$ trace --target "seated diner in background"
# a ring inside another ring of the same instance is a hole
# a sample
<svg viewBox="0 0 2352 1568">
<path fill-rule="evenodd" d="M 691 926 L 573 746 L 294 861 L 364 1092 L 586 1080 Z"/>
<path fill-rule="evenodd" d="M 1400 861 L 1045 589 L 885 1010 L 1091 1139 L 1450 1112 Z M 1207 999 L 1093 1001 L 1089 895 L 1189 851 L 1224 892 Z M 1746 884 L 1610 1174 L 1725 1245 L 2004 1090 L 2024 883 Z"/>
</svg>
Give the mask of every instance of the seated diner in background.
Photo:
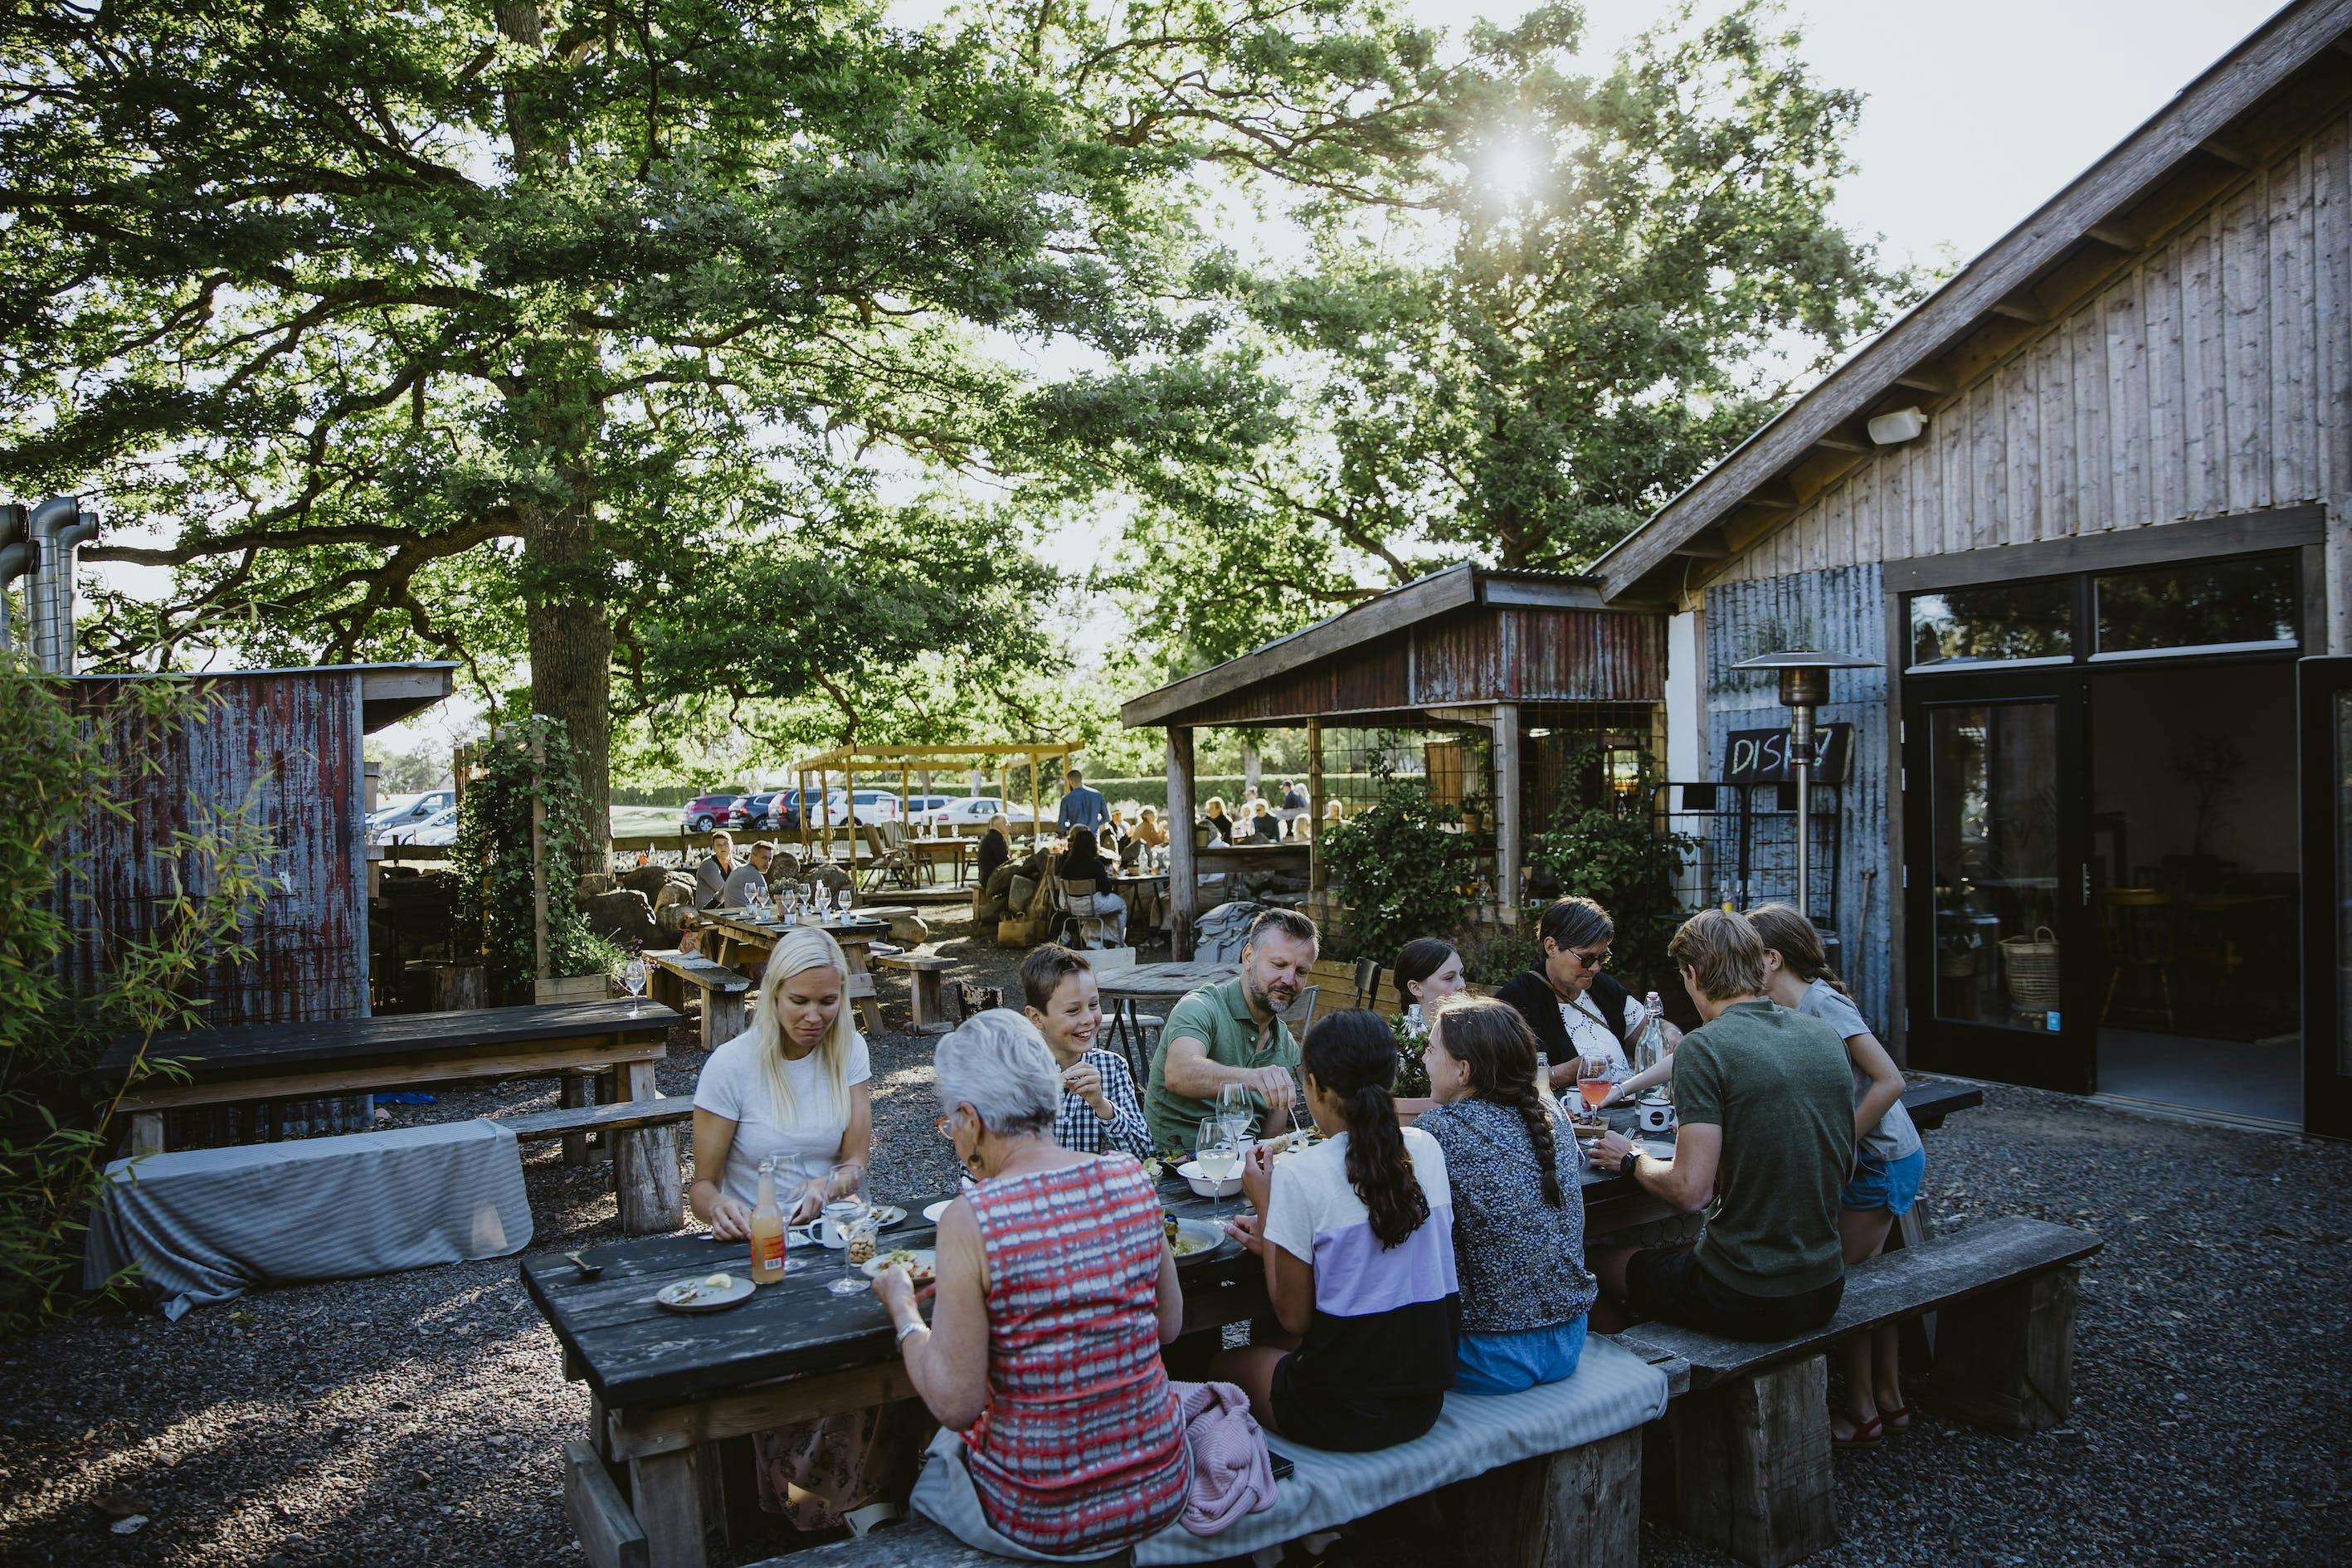
<svg viewBox="0 0 2352 1568">
<path fill-rule="evenodd" d="M 1426 1037 L 1432 1010 L 1438 1002 L 1466 990 L 1461 958 L 1452 944 L 1437 938 L 1419 938 L 1406 943 L 1399 952 L 1391 971 L 1404 1007 L 1399 1021 L 1401 1048 L 1412 1053 L 1405 1040 L 1414 1033 Z M 1427 1096 L 1399 1096 L 1396 1100 L 1400 1121 L 1407 1126 L 1436 1102 Z"/>
<path fill-rule="evenodd" d="M 775 847 L 766 840 L 751 845 L 734 872 L 725 879 L 721 902 L 724 907 L 740 908 L 749 906 L 758 898 L 766 895 Z"/>
<path fill-rule="evenodd" d="M 1191 1151 L 1202 1120 L 1216 1112 L 1219 1090 L 1229 1082 L 1248 1090 L 1256 1124 L 1278 1132 L 1290 1127 L 1297 1089 L 1290 1072 L 1300 1061 L 1298 1047 L 1283 1018 L 1306 986 L 1320 941 L 1313 921 L 1297 911 L 1270 908 L 1256 917 L 1247 934 L 1236 979 L 1189 993 L 1170 1010 L 1150 1069 L 1145 1109 L 1156 1147 L 1164 1152 Z"/>
<path fill-rule="evenodd" d="M 1447 1155 L 1429 1132 L 1398 1126 L 1390 1092 L 1397 1064 L 1394 1036 L 1386 1020 L 1364 1009 L 1328 1014 L 1310 1029 L 1302 1057 L 1307 1106 L 1325 1142 L 1277 1160 L 1270 1144 L 1254 1145 L 1241 1173 L 1244 1191 L 1255 1211 L 1229 1221 L 1228 1231 L 1261 1258 L 1278 1334 L 1255 1330 L 1251 1345 L 1219 1352 L 1211 1376 L 1243 1387 L 1259 1421 L 1279 1435 L 1316 1447 L 1349 1452 L 1384 1448 L 1416 1438 L 1434 1426 L 1454 1377 L 1457 1296 Z"/>
<path fill-rule="evenodd" d="M 976 855 L 976 881 L 984 888 L 996 870 L 1010 860 L 1009 819 L 1004 813 L 999 812 L 990 817 L 987 828 L 981 837 Z"/>
<path fill-rule="evenodd" d="M 1147 805 L 1140 807 L 1131 837 L 1148 848 L 1158 848 L 1168 844 L 1168 835 L 1158 812 L 1153 806 Z"/>
<path fill-rule="evenodd" d="M 1632 1075 L 1628 1047 L 1645 1019 L 1644 1005 L 1606 973 L 1614 935 L 1613 922 L 1600 904 L 1587 898 L 1569 896 L 1548 906 L 1539 919 L 1538 965 L 1513 977 L 1497 990 L 1498 998 L 1518 1009 L 1548 1057 L 1554 1090 L 1572 1099 L 1580 1077 L 1623 1079 Z M 1669 1049 L 1681 1036 L 1671 1023 L 1665 1028 Z"/>
<path fill-rule="evenodd" d="M 1853 1156 L 1854 1119 L 1845 1047 L 1832 1026 L 1769 1001 L 1763 943 L 1745 916 L 1704 909 L 1675 931 L 1668 951 L 1704 1023 L 1680 1042 L 1672 1081 L 1678 1125 L 1674 1157 L 1659 1161 L 1614 1131 L 1596 1141 L 1590 1156 L 1593 1166 L 1631 1178 L 1647 1194 L 1687 1213 L 1705 1213 L 1706 1228 L 1694 1247 L 1592 1248 L 1590 1260 L 1611 1302 L 1627 1302 L 1644 1315 L 1740 1341 L 1775 1341 L 1809 1331 L 1833 1315 L 1844 1286 L 1838 1197 Z"/>
<path fill-rule="evenodd" d="M 1220 796 L 1210 796 L 1203 805 L 1203 822 L 1211 831 L 1214 843 L 1231 843 L 1236 830 L 1236 825 L 1225 813 L 1224 803 Z"/>
<path fill-rule="evenodd" d="M 1906 1081 L 1888 1052 L 1872 1033 L 1851 995 L 1832 966 L 1811 920 L 1786 903 L 1769 903 L 1748 912 L 1764 947 L 1770 998 L 1777 1004 L 1823 1021 L 1843 1039 L 1853 1083 L 1856 1147 L 1853 1166 L 1839 1196 L 1843 1262 L 1851 1267 L 1880 1253 L 1895 1221 L 1914 1206 L 1925 1174 L 1924 1144 L 1901 1100 Z M 1862 1446 L 1909 1426 L 1912 1417 L 1900 1386 L 1899 1333 L 1891 1322 L 1842 1342 L 1834 1353 L 1843 1374 L 1846 1403 L 1832 1413 L 1832 1440 Z"/>
<path fill-rule="evenodd" d="M 727 888 L 743 865 L 735 855 L 732 836 L 724 829 L 711 834 L 709 842 L 710 854 L 695 866 L 693 872 L 697 885 L 696 908 L 708 910 L 727 904 Z"/>
<path fill-rule="evenodd" d="M 724 1240 L 747 1239 L 761 1164 L 772 1160 L 778 1201 L 789 1224 L 814 1219 L 828 1197 L 850 1195 L 862 1186 L 873 1143 L 868 1048 L 854 1026 L 845 994 L 847 967 L 837 942 L 819 929 L 800 927 L 784 931 L 767 962 L 747 1030 L 714 1049 L 701 1069 L 695 1094 L 691 1211 Z M 839 1528 L 847 1514 L 902 1493 L 910 1483 L 922 1436 L 903 1408 L 886 1405 L 763 1430 L 754 1436 L 761 1505 L 806 1531 Z"/>
<path fill-rule="evenodd" d="M 1094 889 L 1096 917 L 1112 922 L 1114 930 L 1123 941 L 1127 906 L 1118 892 L 1116 879 L 1118 868 L 1101 854 L 1094 833 L 1082 826 L 1069 829 L 1066 848 L 1055 870 L 1056 879 L 1065 882 L 1090 882 Z"/>
<path fill-rule="evenodd" d="M 1104 1016 L 1092 963 L 1084 954 L 1050 942 L 1032 951 L 1019 967 L 1026 1017 L 1038 1031 L 1060 1071 L 1063 1092 L 1055 1127 L 1056 1142 L 1066 1149 L 1095 1154 L 1118 1150 L 1146 1160 L 1154 1154 L 1153 1138 L 1140 1110 L 1129 1068 L 1119 1053 L 1097 1047 Z"/>
<path fill-rule="evenodd" d="M 1249 816 L 1244 825 L 1253 842 L 1263 843 L 1278 843 L 1283 836 L 1283 823 L 1273 812 L 1267 802 L 1261 798 L 1251 802 Z"/>
<path fill-rule="evenodd" d="M 1444 1149 L 1452 1196 L 1454 1247 L 1461 1303 L 1454 1389 L 1468 1394 L 1507 1394 L 1570 1377 L 1578 1366 L 1598 1285 L 1584 1267 L 1583 1209 L 1572 1145 L 1563 1165 L 1549 1113 L 1536 1090 L 1536 1040 L 1517 1011 L 1499 1000 L 1456 994 L 1437 1004 L 1423 1057 L 1435 1105 L 1414 1122 Z"/>
<path fill-rule="evenodd" d="M 1182 1512 L 1192 1470 L 1183 1422 L 1160 1352 L 1181 1328 L 1182 1302 L 1156 1188 L 1135 1160 L 1063 1150 L 1052 1135 L 1064 1086 L 1040 1035 L 1020 1014 L 992 1008 L 940 1039 L 934 1058 L 942 1133 L 976 1183 L 950 1203 L 938 1224 L 933 1319 L 926 1325 L 904 1268 L 883 1269 L 873 1289 L 892 1320 L 909 1383 L 937 1422 L 961 1436 L 961 1458 L 989 1525 L 1006 1539 L 1040 1554 L 1093 1558 L 1118 1551 L 1167 1526 Z"/>
</svg>

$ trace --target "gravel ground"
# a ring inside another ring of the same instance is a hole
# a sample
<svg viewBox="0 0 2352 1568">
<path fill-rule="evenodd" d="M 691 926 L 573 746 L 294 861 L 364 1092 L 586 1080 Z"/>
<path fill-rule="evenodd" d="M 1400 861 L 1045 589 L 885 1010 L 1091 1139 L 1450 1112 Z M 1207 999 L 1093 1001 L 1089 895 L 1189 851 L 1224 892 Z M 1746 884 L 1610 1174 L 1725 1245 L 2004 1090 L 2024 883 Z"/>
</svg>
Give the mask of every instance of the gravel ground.
<svg viewBox="0 0 2352 1568">
<path fill-rule="evenodd" d="M 1926 1417 L 1876 1452 L 1836 1457 L 1843 1544 L 1812 1561 L 1829 1565 L 2352 1562 L 2352 1470 L 2346 1391 L 2352 1379 L 2352 1147 L 2138 1118 L 2063 1097 L 2001 1088 L 1930 1138 L 1927 1197 L 1944 1231 L 1988 1214 L 2023 1213 L 2095 1228 L 2108 1245 L 2083 1273 L 2073 1425 L 2014 1443 Z M 583 1562 L 561 1509 L 560 1444 L 585 1427 L 584 1388 L 562 1380 L 557 1348 L 507 1259 L 264 1292 L 166 1324 L 150 1314 L 98 1314 L 0 1349 L 0 1563 L 453 1563 L 496 1568 Z M 898 1198 L 941 1190 L 955 1171 L 929 1128 L 929 1041 L 887 1034 L 874 1043 L 879 1194 Z M 606 1168 L 564 1168 L 551 1146 L 525 1157 L 540 1253 L 619 1239 Z M 551 1106 L 552 1085 L 525 1081 L 450 1093 L 404 1119 L 443 1118 Z M 959 977 L 1008 987 L 1017 954 L 967 942 L 960 905 L 933 922 Z M 1665 1531 L 1648 1531 L 1643 1558 L 1654 1568 L 1724 1563 Z M 674 1040 L 662 1091 L 690 1093 L 701 1054 Z M 1382 1559 L 1424 1563 L 1444 1558 L 1427 1539 L 1402 1531 Z M 887 998 L 889 1025 L 903 1027 L 904 1007 Z"/>
</svg>

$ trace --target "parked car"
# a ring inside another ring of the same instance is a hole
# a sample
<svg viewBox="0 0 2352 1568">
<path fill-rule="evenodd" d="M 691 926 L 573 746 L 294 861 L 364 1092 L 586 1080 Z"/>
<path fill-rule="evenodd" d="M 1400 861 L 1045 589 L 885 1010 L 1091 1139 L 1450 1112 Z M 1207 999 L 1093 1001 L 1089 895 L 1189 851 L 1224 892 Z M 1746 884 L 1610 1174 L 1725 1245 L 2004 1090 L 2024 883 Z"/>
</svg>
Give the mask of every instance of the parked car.
<svg viewBox="0 0 2352 1568">
<path fill-rule="evenodd" d="M 707 833 L 727 821 L 731 808 L 739 796 L 735 792 L 718 792 L 699 795 L 681 808 L 680 822 L 688 831 Z"/>
<path fill-rule="evenodd" d="M 455 805 L 449 805 L 420 822 L 403 823 L 384 831 L 383 841 L 420 847 L 446 847 L 454 843 L 457 831 L 457 813 Z"/>
<path fill-rule="evenodd" d="M 772 831 L 779 827 L 778 803 L 791 792 L 780 790 L 756 791 L 738 798 L 728 810 L 727 825 L 730 829 Z"/>
<path fill-rule="evenodd" d="M 1026 803 L 1010 804 L 997 797 L 974 796 L 954 798 L 923 814 L 919 819 L 925 826 L 950 834 L 984 829 L 992 816 L 1003 813 L 1015 825 L 1032 820 L 1032 809 Z"/>
<path fill-rule="evenodd" d="M 367 826 L 388 842 L 390 830 L 398 827 L 420 825 L 444 810 L 453 808 L 456 803 L 455 789 L 438 789 L 415 794 L 400 795 L 382 805 L 367 818 Z"/>
</svg>

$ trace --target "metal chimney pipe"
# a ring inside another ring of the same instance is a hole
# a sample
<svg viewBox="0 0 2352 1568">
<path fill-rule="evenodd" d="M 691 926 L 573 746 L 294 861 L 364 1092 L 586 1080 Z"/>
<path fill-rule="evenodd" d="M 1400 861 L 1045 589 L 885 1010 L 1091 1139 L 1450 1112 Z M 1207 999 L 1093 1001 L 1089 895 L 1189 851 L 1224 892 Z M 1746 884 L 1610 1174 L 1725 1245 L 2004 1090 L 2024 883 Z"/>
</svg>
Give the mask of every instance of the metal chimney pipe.
<svg viewBox="0 0 2352 1568">
<path fill-rule="evenodd" d="M 16 504 L 0 504 L 0 653 L 9 652 L 13 646 L 8 592 L 11 584 L 32 570 L 34 554 L 28 537 L 28 518 L 26 507 Z"/>
<path fill-rule="evenodd" d="M 72 674 L 75 667 L 73 626 L 74 595 L 73 549 L 96 533 L 97 515 L 82 512 L 78 496 L 61 496 L 43 500 L 32 510 L 29 531 L 36 552 L 28 595 L 32 647 L 36 663 L 53 673 Z"/>
</svg>

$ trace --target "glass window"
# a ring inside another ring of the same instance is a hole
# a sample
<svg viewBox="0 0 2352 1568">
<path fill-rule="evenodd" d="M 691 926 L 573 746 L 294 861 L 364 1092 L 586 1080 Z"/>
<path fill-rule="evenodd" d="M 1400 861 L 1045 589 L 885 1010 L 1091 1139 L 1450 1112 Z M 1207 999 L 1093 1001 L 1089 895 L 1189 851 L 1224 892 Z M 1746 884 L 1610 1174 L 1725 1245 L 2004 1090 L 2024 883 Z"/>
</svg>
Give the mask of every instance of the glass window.
<svg viewBox="0 0 2352 1568">
<path fill-rule="evenodd" d="M 2098 575 L 2095 580 L 2098 652 L 2110 653 L 2252 644 L 2293 643 L 2297 637 L 2296 571 L 2291 556 L 2254 556 Z"/>
<path fill-rule="evenodd" d="M 1915 595 L 1909 601 L 1912 667 L 2072 657 L 2073 590 L 2068 579 L 2053 579 Z"/>
<path fill-rule="evenodd" d="M 2059 881 L 2058 726 L 2055 703 L 2039 701 L 1932 708 L 1928 814 L 1934 868 L 1937 1017 L 2045 1033 L 2060 1028 L 2057 910 Z"/>
</svg>

